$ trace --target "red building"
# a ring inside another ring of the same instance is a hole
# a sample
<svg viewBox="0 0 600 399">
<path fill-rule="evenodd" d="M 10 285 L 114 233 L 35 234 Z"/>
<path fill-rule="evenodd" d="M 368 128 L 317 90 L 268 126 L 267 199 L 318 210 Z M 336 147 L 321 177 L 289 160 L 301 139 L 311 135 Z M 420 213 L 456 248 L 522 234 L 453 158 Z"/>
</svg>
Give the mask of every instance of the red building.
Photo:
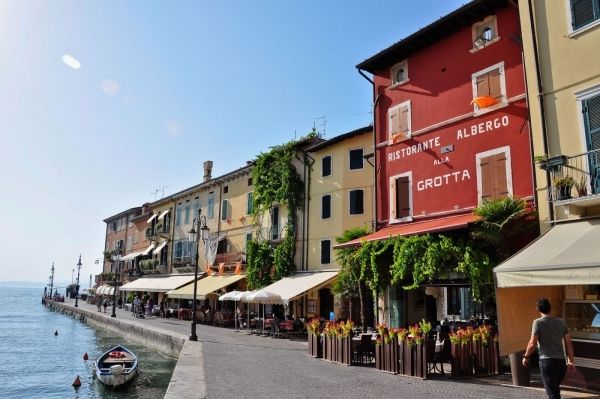
<svg viewBox="0 0 600 399">
<path fill-rule="evenodd" d="M 472 210 L 483 199 L 511 196 L 529 199 L 533 198 L 532 162 L 521 48 L 518 9 L 508 0 L 475 0 L 357 65 L 359 72 L 368 78 L 364 71 L 373 74 L 375 139 L 377 231 L 365 239 L 372 240 L 400 234 L 406 235 L 463 228 L 473 221 Z M 437 299 L 438 314 L 449 314 L 448 296 Z"/>
</svg>

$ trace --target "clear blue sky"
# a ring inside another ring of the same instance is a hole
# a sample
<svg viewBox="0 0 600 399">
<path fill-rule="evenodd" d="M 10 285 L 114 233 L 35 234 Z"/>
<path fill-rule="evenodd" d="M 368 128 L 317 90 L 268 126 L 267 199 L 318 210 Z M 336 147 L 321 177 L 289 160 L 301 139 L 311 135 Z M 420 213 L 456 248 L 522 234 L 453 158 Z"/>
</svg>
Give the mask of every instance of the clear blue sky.
<svg viewBox="0 0 600 399">
<path fill-rule="evenodd" d="M 313 125 L 328 138 L 370 124 L 371 85 L 357 73 L 354 65 L 464 4 L 464 0 L 340 1 L 307 0 L 303 1 L 133 1 L 1 0 L 0 7 L 0 180 L 2 219 L 0 237 L 1 270 L 0 281 L 24 281 L 47 282 L 51 265 L 55 261 L 56 280 L 70 282 L 80 252 L 82 256 L 82 286 L 87 287 L 89 275 L 101 272 L 93 261 L 102 255 L 105 233 L 104 218 L 154 199 L 154 189 L 166 186 L 165 196 L 201 182 L 203 160 L 214 160 L 213 177 L 232 171 L 268 148 L 309 132 Z"/>
</svg>

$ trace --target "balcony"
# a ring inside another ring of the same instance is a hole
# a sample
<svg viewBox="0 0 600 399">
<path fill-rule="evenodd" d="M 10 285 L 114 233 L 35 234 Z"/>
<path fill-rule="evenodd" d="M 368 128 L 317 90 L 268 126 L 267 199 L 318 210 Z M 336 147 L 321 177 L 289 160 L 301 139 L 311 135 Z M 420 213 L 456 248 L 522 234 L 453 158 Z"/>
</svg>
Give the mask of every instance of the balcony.
<svg viewBox="0 0 600 399">
<path fill-rule="evenodd" d="M 547 190 L 547 196 L 548 200 L 558 206 L 569 205 L 584 208 L 600 205 L 600 149 L 571 156 L 561 156 L 548 159 L 548 161 L 555 160 L 551 165 L 544 163 L 540 164 L 541 168 L 546 170 L 550 173 L 551 183 Z"/>
<path fill-rule="evenodd" d="M 170 227 L 169 223 L 159 223 L 155 225 L 154 229 L 156 234 L 164 238 L 168 238 L 169 237 L 169 233 Z"/>
<path fill-rule="evenodd" d="M 150 227 L 145 230 L 145 236 L 146 238 L 151 240 L 156 237 L 156 233 L 154 228 Z"/>
</svg>

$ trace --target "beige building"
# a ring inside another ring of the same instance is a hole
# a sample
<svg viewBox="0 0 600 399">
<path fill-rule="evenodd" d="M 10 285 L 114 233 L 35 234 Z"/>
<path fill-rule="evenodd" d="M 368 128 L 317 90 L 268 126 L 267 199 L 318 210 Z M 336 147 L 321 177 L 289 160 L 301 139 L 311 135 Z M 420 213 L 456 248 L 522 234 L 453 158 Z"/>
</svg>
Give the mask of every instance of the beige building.
<svg viewBox="0 0 600 399">
<path fill-rule="evenodd" d="M 535 172 L 542 237 L 495 269 L 501 353 L 511 353 L 524 350 L 530 335 L 531 320 L 540 316 L 535 310 L 535 299 L 544 296 L 551 299 L 552 313 L 565 319 L 574 343 L 577 378 L 567 374 L 564 384 L 600 390 L 600 300 L 600 256 L 596 248 L 600 239 L 600 68 L 600 3 L 596 0 L 519 1 L 531 123 L 533 153 L 538 156 Z M 515 303 L 527 305 L 514 307 Z"/>
<path fill-rule="evenodd" d="M 171 270 L 172 235 L 173 227 L 172 218 L 173 220 L 173 211 L 175 203 L 172 197 L 166 197 L 151 204 L 152 210 L 152 214 L 147 220 L 147 227 L 145 235 L 152 243 L 153 247 L 147 255 L 151 255 L 150 260 L 154 263 L 142 263 L 142 272 L 145 274 L 169 274 Z"/>
</svg>

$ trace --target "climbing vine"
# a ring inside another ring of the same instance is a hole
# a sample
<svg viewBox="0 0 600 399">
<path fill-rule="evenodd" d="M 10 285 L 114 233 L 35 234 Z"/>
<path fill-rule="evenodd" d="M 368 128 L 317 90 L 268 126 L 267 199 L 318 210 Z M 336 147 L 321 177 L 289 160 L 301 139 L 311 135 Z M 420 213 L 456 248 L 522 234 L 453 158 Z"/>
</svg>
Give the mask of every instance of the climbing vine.
<svg viewBox="0 0 600 399">
<path fill-rule="evenodd" d="M 297 228 L 297 221 L 296 216 L 302 205 L 304 186 L 303 182 L 293 162 L 301 160 L 297 157 L 299 145 L 315 137 L 317 133 L 313 131 L 303 138 L 291 141 L 285 144 L 273 147 L 268 152 L 259 154 L 256 160 L 252 171 L 253 193 L 253 214 L 256 234 L 254 240 L 248 243 L 247 253 L 247 278 L 248 284 L 251 289 L 259 288 L 288 275 L 294 270 L 295 246 Z M 270 217 L 274 205 L 286 206 L 287 214 L 287 221 L 284 225 L 281 234 L 282 240 L 278 245 L 274 246 L 269 243 L 270 231 L 264 237 L 263 220 L 266 215 Z"/>
</svg>

